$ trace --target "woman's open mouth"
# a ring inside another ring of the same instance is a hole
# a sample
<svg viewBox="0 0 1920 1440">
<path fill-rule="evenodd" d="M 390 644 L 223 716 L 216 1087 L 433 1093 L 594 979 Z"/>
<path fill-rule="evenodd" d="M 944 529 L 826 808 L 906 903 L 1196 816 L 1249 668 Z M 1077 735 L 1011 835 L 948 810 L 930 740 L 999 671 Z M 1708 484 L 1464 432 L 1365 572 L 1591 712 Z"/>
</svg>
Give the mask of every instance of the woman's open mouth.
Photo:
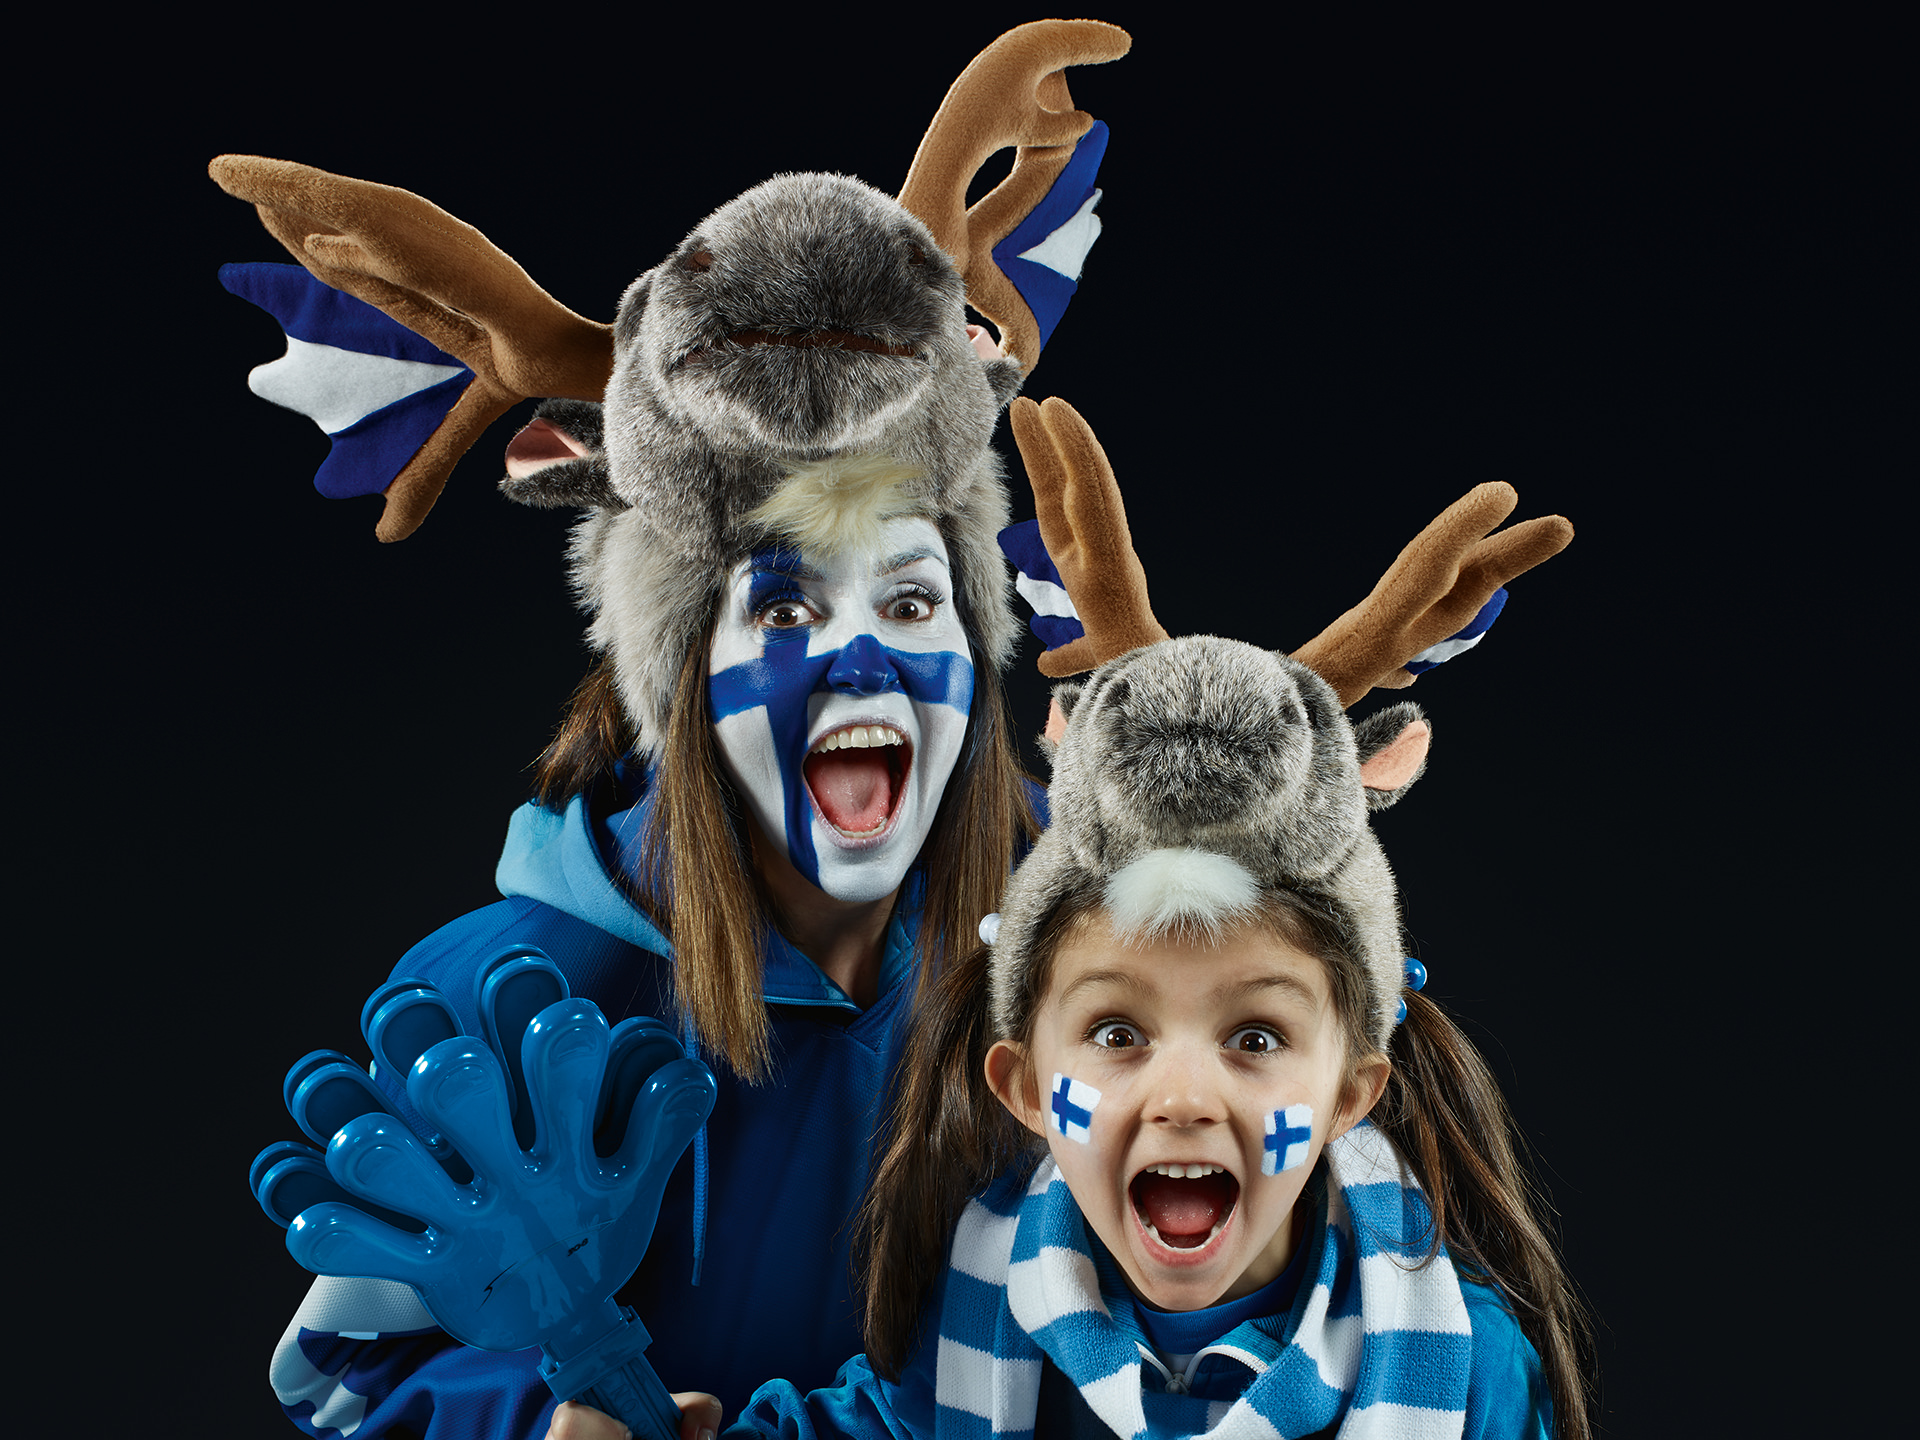
<svg viewBox="0 0 1920 1440">
<path fill-rule="evenodd" d="M 1222 1166 L 1208 1163 L 1161 1163 L 1148 1166 L 1134 1178 L 1128 1190 L 1138 1224 L 1152 1240 L 1173 1251 L 1191 1252 L 1201 1250 L 1224 1231 L 1235 1210 L 1240 1189 L 1239 1181 Z"/>
<path fill-rule="evenodd" d="M 903 732 L 887 723 L 844 725 L 817 739 L 802 763 L 805 782 L 816 812 L 842 837 L 853 841 L 877 839 L 885 834 L 897 816 L 912 763 L 912 746 Z"/>
</svg>

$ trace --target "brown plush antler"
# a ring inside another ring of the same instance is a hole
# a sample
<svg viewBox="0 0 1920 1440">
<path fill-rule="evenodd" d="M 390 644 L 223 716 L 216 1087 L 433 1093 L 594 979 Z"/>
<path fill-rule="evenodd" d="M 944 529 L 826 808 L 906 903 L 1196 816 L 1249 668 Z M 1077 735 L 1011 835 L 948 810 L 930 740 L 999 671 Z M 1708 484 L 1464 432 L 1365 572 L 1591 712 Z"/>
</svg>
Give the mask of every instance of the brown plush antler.
<svg viewBox="0 0 1920 1440">
<path fill-rule="evenodd" d="M 1487 482 L 1449 506 L 1403 549 L 1368 596 L 1291 655 L 1313 669 L 1336 690 L 1343 706 L 1352 706 L 1373 687 L 1402 688 L 1417 678 L 1403 670 L 1408 661 L 1466 626 L 1501 585 L 1564 549 L 1574 535 L 1570 522 L 1558 515 L 1529 520 L 1497 534 L 1488 534 L 1515 509 L 1518 494 L 1506 482 Z"/>
<path fill-rule="evenodd" d="M 1048 193 L 1095 119 L 1073 107 L 1063 70 L 1070 65 L 1108 62 L 1127 54 L 1132 40 L 1121 28 L 1091 20 L 1043 20 L 1016 27 L 981 52 L 953 84 L 924 136 L 900 193 L 900 203 L 927 225 L 965 279 L 968 303 L 998 327 L 1003 350 L 1032 372 L 1041 350 L 1038 325 L 1025 301 L 993 262 L 992 251 Z M 965 207 L 966 187 L 991 155 L 1011 144 L 1018 147 L 1010 175 L 970 209 Z"/>
<path fill-rule="evenodd" d="M 1062 678 L 1087 671 L 1125 652 L 1169 637 L 1151 611 L 1143 568 L 1133 548 L 1118 486 L 1108 459 L 1086 421 L 1065 401 L 1052 397 L 1040 404 L 1020 397 L 1011 404 L 1010 420 L 1034 494 L 1041 537 L 1086 632 L 1079 638 L 1042 654 L 1037 667 L 1049 678 Z"/>
<path fill-rule="evenodd" d="M 412 192 L 263 157 L 228 155 L 214 159 L 208 173 L 226 192 L 255 205 L 267 229 L 320 281 L 377 307 L 473 370 L 475 377 L 440 427 L 389 486 L 377 536 L 384 542 L 403 538 L 417 527 L 437 499 L 454 465 L 490 422 L 526 396 L 600 400 L 612 371 L 612 328 L 583 318 L 556 301 L 480 232 Z"/>
<path fill-rule="evenodd" d="M 1505 482 L 1488 482 L 1453 503 L 1405 547 L 1366 599 L 1291 654 L 1326 679 L 1348 708 L 1374 687 L 1402 688 L 1418 678 L 1403 669 L 1410 660 L 1468 625 L 1500 586 L 1565 548 L 1574 535 L 1570 522 L 1557 515 L 1529 520 L 1497 534 L 1488 534 L 1515 509 L 1518 494 Z M 1109 461 L 1087 422 L 1065 402 L 1053 397 L 1038 405 L 1023 397 L 1014 401 L 1009 415 L 1034 494 L 1043 541 L 1085 630 L 1084 636 L 1042 654 L 1037 667 L 1051 679 L 1082 673 L 1132 649 L 1168 638 L 1149 604 L 1144 569 L 1133 548 L 1120 493 Z"/>
</svg>

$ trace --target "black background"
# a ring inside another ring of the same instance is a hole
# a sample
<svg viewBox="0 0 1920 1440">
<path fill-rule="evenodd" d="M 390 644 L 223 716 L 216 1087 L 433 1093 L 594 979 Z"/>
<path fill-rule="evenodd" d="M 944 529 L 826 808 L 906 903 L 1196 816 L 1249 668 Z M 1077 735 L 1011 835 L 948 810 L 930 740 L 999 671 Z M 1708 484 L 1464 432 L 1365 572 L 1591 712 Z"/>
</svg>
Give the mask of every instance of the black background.
<svg viewBox="0 0 1920 1440">
<path fill-rule="evenodd" d="M 1884 957 L 1895 863 L 1861 815 L 1896 785 L 1898 720 L 1859 717 L 1899 675 L 1875 549 L 1896 536 L 1894 423 L 1912 424 L 1911 373 L 1896 370 L 1897 112 L 1875 33 L 1561 15 L 1550 23 L 1423 22 L 1372 10 L 1332 30 L 1288 18 L 1237 27 L 1173 10 L 1103 14 L 1134 32 L 1132 56 L 1070 78 L 1076 102 L 1112 125 L 1101 242 L 1026 394 L 1071 399 L 1113 456 L 1163 623 L 1290 648 L 1358 599 L 1423 522 L 1479 480 L 1512 480 L 1523 516 L 1559 511 L 1579 529 L 1569 551 L 1521 580 L 1487 644 L 1414 687 L 1437 732 L 1429 775 L 1379 826 L 1419 954 L 1503 1080 L 1563 1222 L 1565 1256 L 1600 1319 L 1600 1417 L 1607 1434 L 1798 1433 L 1842 1416 L 1842 1376 L 1877 1353 L 1837 1245 L 1895 1243 L 1905 1227 L 1859 1201 L 1876 1169 L 1853 1137 L 1904 1005 Z M 243 1181 L 254 1151 L 294 1132 L 277 1099 L 285 1065 L 317 1045 L 355 1049 L 359 1002 L 414 940 L 494 895 L 490 880 L 506 818 L 588 657 L 562 571 L 567 516 L 511 507 L 493 489 L 510 423 L 488 432 L 417 536 L 376 545 L 377 501 L 323 502 L 307 483 L 327 444 L 310 422 L 246 395 L 246 370 L 281 353 L 278 326 L 216 285 L 219 262 L 288 257 L 203 171 L 222 150 L 269 154 L 414 189 L 482 229 L 563 302 L 597 319 L 706 212 L 777 170 L 840 169 L 894 190 L 948 82 L 1017 12 L 892 10 L 758 20 L 724 10 L 660 20 L 530 11 L 480 38 L 381 14 L 357 41 L 285 21 L 124 29 L 22 133 L 25 379 L 16 407 L 14 615 L 30 681 L 16 696 L 16 751 L 29 780 L 15 916 L 30 954 L 16 1021 L 51 1165 L 37 1221 L 72 1278 L 38 1293 L 60 1378 L 35 1403 L 93 1407 L 108 1366 L 159 1433 L 283 1434 L 263 1367 L 305 1284 Z M 1037 730 L 1046 702 L 1029 641 L 1012 682 L 1019 720 Z M 1032 511 L 1003 425 L 1017 515 Z"/>
</svg>

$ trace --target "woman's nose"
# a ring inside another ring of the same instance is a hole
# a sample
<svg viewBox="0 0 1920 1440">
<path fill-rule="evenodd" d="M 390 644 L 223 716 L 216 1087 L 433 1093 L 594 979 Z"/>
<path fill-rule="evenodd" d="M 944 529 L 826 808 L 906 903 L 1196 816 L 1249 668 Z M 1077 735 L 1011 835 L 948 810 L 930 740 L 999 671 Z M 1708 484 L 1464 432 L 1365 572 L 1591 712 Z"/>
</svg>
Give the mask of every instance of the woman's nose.
<svg viewBox="0 0 1920 1440">
<path fill-rule="evenodd" d="M 872 635 L 862 634 L 855 637 L 841 650 L 827 673 L 826 681 L 829 688 L 840 692 L 860 694 L 877 694 L 901 688 L 899 676 L 885 648 Z"/>
</svg>

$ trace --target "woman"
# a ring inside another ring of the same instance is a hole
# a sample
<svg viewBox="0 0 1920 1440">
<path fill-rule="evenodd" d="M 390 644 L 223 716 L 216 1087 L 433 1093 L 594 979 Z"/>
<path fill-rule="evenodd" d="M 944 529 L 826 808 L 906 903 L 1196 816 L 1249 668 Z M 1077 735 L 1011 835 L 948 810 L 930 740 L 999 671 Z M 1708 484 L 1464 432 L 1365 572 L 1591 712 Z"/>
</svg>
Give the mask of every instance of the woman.
<svg viewBox="0 0 1920 1440">
<path fill-rule="evenodd" d="M 1009 743 L 999 678 L 1015 631 L 996 534 L 1006 524 L 1007 494 L 986 437 L 1019 372 L 965 325 L 962 282 L 923 227 L 888 197 L 844 177 L 785 176 L 722 208 L 628 292 L 615 325 L 617 358 L 605 405 L 551 404 L 508 452 L 515 499 L 590 506 L 574 538 L 574 575 L 602 655 L 541 765 L 537 798 L 515 815 L 497 877 L 505 899 L 450 924 L 407 954 L 394 972 L 431 980 L 474 1027 L 472 971 L 509 944 L 538 945 L 610 1019 L 656 1014 L 695 1037 L 721 1078 L 708 1130 L 672 1175 L 647 1259 L 620 1297 L 657 1329 L 649 1360 L 672 1388 L 710 1390 L 735 1407 L 770 1373 L 822 1385 L 860 1344 L 847 1232 L 865 1187 L 870 1147 L 917 984 L 971 939 L 1036 821 Z M 529 1353 L 469 1351 L 436 1329 L 412 1292 L 388 1281 L 320 1279 L 275 1354 L 274 1388 L 303 1429 L 357 1422 L 356 1436 L 448 1424 L 466 1436 L 540 1435 L 553 1401 Z M 395 1075 L 377 1075 L 398 1110 L 415 1121 Z M 817 317 L 806 343 L 790 343 L 793 314 Z"/>
</svg>

